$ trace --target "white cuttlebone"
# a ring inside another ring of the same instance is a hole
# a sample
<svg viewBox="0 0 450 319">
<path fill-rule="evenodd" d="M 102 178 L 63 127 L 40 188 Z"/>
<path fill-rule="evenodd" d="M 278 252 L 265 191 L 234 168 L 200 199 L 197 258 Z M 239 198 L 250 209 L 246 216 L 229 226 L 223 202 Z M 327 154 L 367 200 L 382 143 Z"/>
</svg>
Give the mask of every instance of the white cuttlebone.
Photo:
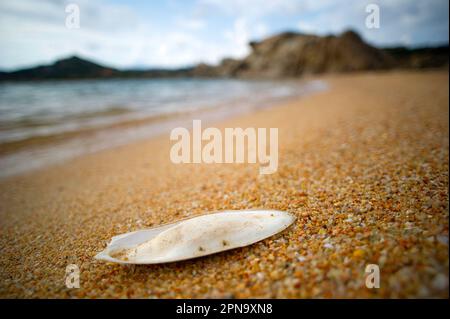
<svg viewBox="0 0 450 319">
<path fill-rule="evenodd" d="M 97 259 L 122 264 L 154 264 L 179 261 L 203 256 L 231 249 L 249 245 L 281 232 L 295 221 L 295 216 L 287 212 L 274 210 L 243 210 L 239 211 L 226 211 L 198 216 L 153 228 L 122 234 L 114 237 L 105 249 L 94 257 Z"/>
</svg>

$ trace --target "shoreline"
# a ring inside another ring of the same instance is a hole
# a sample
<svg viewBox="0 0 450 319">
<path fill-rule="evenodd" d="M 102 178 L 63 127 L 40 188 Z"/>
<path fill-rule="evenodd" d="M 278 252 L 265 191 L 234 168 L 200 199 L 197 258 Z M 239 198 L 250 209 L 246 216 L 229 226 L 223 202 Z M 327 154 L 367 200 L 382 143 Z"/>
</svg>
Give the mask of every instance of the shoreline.
<svg viewBox="0 0 450 319">
<path fill-rule="evenodd" d="M 131 119 L 123 119 L 117 122 L 97 127 L 88 127 L 75 130 L 40 136 L 38 135 L 15 141 L 0 143 L 0 179 L 5 178 L 40 168 L 60 163 L 70 159 L 123 145 L 136 141 L 155 137 L 169 132 L 173 127 L 192 127 L 192 119 L 200 119 L 208 123 L 216 123 L 228 119 L 267 108 L 276 107 L 287 102 L 326 90 L 327 86 L 326 82 L 314 79 L 287 80 L 290 85 L 295 84 L 298 88 L 298 92 L 294 96 L 280 97 L 275 97 L 271 100 L 259 104 L 249 103 L 243 100 L 201 108 L 193 111 L 178 111 L 170 113 Z M 33 157 L 33 165 L 29 164 L 28 158 Z M 237 102 L 238 106 L 230 107 Z"/>
<path fill-rule="evenodd" d="M 227 127 L 279 127 L 279 169 L 274 175 L 258 175 L 258 164 L 172 164 L 169 159 L 170 141 L 166 135 L 145 139 L 75 158 L 59 164 L 0 180 L 0 231 L 3 250 L 0 259 L 0 296 L 8 298 L 275 298 L 402 298 L 427 297 L 448 298 L 448 153 L 448 70 L 428 72 L 388 72 L 325 76 L 330 90 L 287 102 L 281 105 L 226 119 L 215 124 L 220 129 Z M 92 257 L 104 248 L 112 236 L 218 210 L 264 208 L 288 211 L 298 218 L 288 231 L 253 245 L 202 258 L 169 264 L 128 267 L 96 261 Z M 368 289 L 365 285 L 364 269 L 367 264 L 378 264 L 381 270 L 381 289 Z M 75 264 L 80 268 L 81 289 L 70 289 L 63 286 L 67 264 Z"/>
</svg>

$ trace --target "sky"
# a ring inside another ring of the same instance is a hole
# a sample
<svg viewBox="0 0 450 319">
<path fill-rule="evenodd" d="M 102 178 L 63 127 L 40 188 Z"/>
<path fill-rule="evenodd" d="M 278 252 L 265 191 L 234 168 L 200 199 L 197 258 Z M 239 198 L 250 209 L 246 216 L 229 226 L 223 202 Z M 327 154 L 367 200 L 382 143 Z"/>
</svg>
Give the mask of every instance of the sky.
<svg viewBox="0 0 450 319">
<path fill-rule="evenodd" d="M 75 55 L 120 69 L 157 67 L 172 68 L 188 66 L 201 62 L 216 64 L 224 57 L 242 58 L 250 52 L 248 41 L 260 40 L 268 36 L 287 30 L 321 35 L 338 34 L 348 29 L 356 30 L 369 43 L 379 46 L 389 46 L 402 45 L 411 47 L 429 45 L 447 44 L 449 35 L 448 20 L 449 0 L 232 0 L 176 0 L 158 1 L 130 0 L 0 0 L 0 69 L 9 70 L 51 63 L 58 59 Z M 380 10 L 380 28 L 367 28 L 365 23 L 367 16 L 366 5 L 377 4 Z M 73 11 L 65 12 L 68 4 L 75 4 L 79 9 L 79 28 L 66 27 L 66 21 Z"/>
</svg>

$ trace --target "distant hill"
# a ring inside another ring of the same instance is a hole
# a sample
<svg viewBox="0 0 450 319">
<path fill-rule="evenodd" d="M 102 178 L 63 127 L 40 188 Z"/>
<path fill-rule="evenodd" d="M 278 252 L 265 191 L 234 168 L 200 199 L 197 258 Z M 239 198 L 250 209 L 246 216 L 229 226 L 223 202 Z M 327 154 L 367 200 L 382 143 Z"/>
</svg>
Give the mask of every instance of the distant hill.
<svg viewBox="0 0 450 319">
<path fill-rule="evenodd" d="M 187 76 L 191 68 L 172 70 L 159 69 L 141 70 L 127 70 L 123 71 L 116 69 L 100 65 L 74 56 L 68 58 L 57 61 L 50 65 L 42 66 L 10 72 L 0 72 L 0 80 L 35 80 L 58 79 L 84 79 L 107 78 L 125 78 L 154 77 L 164 77 Z"/>
<path fill-rule="evenodd" d="M 105 67 L 95 63 L 81 59 L 75 56 L 69 58 L 57 61 L 54 64 L 46 66 L 40 66 L 32 68 L 20 70 L 12 72 L 0 74 L 0 79 L 15 80 L 27 80 L 50 79 L 66 79 L 89 78 L 107 78 L 115 75 L 119 72 L 116 69 Z"/>
<path fill-rule="evenodd" d="M 448 46 L 433 48 L 426 48 L 410 49 L 401 47 L 381 49 L 372 46 L 364 42 L 358 34 L 352 31 L 347 31 L 337 36 L 320 36 L 291 32 L 285 32 L 268 38 L 259 42 L 250 42 L 252 52 L 242 60 L 230 59 L 225 59 L 217 66 L 202 64 L 193 67 L 173 70 L 165 69 L 133 70 L 120 70 L 100 65 L 75 56 L 58 61 L 51 65 L 42 66 L 10 72 L 0 72 L 0 80 L 30 80 L 63 79 L 114 78 L 143 78 L 166 77 L 247 77 L 270 78 L 299 77 L 306 74 L 332 73 L 372 70 L 382 70 L 396 68 L 429 68 L 448 67 L 449 62 L 448 53 Z"/>
<path fill-rule="evenodd" d="M 449 63 L 449 46 L 440 46 L 438 47 L 430 47 L 410 49 L 403 47 L 387 48 L 383 50 L 394 58 L 397 68 L 417 68 L 421 69 L 426 68 L 433 68 L 448 67 Z"/>
</svg>

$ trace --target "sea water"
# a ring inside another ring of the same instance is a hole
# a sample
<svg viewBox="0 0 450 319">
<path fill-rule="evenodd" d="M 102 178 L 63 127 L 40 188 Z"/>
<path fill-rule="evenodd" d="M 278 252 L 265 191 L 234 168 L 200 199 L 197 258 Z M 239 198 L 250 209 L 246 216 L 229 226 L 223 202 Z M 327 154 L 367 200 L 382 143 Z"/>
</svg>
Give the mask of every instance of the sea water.
<svg viewBox="0 0 450 319">
<path fill-rule="evenodd" d="M 92 152 L 122 144 L 132 140 L 143 138 L 168 132 L 174 127 L 192 123 L 193 118 L 213 121 L 240 114 L 271 105 L 285 99 L 325 89 L 327 85 L 320 81 L 264 81 L 229 79 L 197 79 L 182 78 L 178 79 L 127 79 L 9 82 L 0 83 L 0 151 L 6 144 L 26 142 L 31 139 L 52 137 L 86 131 L 91 132 L 87 136 L 68 139 L 57 145 L 33 143 L 33 147 L 21 148 L 16 152 L 0 152 L 0 176 L 6 176 L 85 153 Z M 148 120 L 145 125 L 128 125 L 126 129 L 117 129 L 119 123 Z M 34 158 L 33 163 L 28 160 L 30 156 Z"/>
</svg>

